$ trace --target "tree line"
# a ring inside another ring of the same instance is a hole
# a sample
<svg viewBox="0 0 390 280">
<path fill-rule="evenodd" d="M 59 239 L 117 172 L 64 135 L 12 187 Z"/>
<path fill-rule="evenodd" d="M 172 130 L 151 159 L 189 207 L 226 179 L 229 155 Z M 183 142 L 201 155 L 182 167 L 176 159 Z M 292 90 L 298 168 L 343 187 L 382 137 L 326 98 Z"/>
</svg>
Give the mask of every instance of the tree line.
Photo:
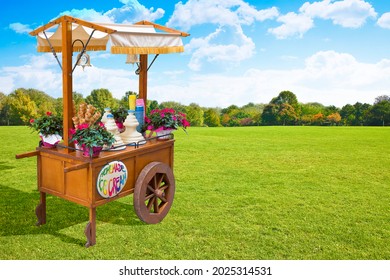
<svg viewBox="0 0 390 280">
<path fill-rule="evenodd" d="M 234 105 L 224 108 L 214 108 L 202 107 L 195 103 L 187 105 L 172 101 L 158 103 L 154 100 L 148 100 L 147 110 L 170 107 L 185 113 L 192 126 L 226 127 L 241 126 L 280 125 L 336 125 L 359 126 L 365 125 L 378 126 L 390 126 L 390 96 L 384 95 L 378 96 L 372 104 L 362 103 L 348 104 L 340 108 L 333 106 L 325 106 L 319 103 L 299 103 L 295 94 L 290 91 L 282 91 L 267 104 L 259 104 L 249 103 L 241 107 Z M 62 98 L 54 98 L 39 90 L 19 88 L 7 95 L 0 91 L 0 125 L 25 125 L 31 119 L 42 115 L 49 111 L 62 116 Z M 120 99 L 114 98 L 108 89 L 94 89 L 85 99 L 81 93 L 73 92 L 73 99 L 76 106 L 83 102 L 93 105 L 102 111 L 107 107 L 114 109 L 123 108 L 128 108 L 128 95 L 136 93 L 129 91 Z"/>
</svg>

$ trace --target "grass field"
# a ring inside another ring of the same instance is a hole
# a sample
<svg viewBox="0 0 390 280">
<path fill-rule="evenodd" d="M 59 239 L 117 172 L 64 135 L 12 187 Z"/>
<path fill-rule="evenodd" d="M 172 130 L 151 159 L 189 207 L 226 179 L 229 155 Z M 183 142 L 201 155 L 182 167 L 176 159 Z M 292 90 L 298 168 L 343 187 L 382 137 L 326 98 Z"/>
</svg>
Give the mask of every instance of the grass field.
<svg viewBox="0 0 390 280">
<path fill-rule="evenodd" d="M 294 259 L 298 260 L 321 259 L 375 259 L 390 259 L 390 128 L 374 127 L 261 127 L 239 128 L 190 128 L 188 137 L 183 131 L 176 131 L 175 160 L 176 194 L 172 209 L 164 221 L 156 225 L 143 224 L 137 217 L 132 207 L 132 195 L 97 208 L 97 245 L 87 249 L 83 246 L 85 242 L 84 228 L 88 219 L 88 209 L 49 195 L 47 203 L 47 225 L 36 227 L 34 210 L 39 200 L 39 194 L 36 189 L 36 158 L 15 160 L 15 154 L 34 150 L 38 140 L 26 127 L 0 127 L 0 173 L 0 259 L 181 259 L 185 260 L 200 259 Z"/>
</svg>

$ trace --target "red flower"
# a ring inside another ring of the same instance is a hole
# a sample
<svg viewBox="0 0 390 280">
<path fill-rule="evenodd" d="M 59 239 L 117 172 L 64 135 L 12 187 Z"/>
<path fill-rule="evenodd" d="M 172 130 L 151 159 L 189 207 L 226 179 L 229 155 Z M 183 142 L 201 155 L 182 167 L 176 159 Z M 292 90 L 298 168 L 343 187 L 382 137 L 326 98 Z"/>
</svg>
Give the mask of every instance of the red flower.
<svg viewBox="0 0 390 280">
<path fill-rule="evenodd" d="M 29 123 L 30 121 L 30 124 L 34 123 L 34 119 L 30 119 Z"/>
<path fill-rule="evenodd" d="M 85 123 L 78 125 L 78 129 L 80 129 L 80 130 L 88 128 L 90 126 L 86 123 Z"/>
<path fill-rule="evenodd" d="M 187 120 L 183 119 L 182 122 L 183 127 L 185 127 L 185 128 L 190 126 L 190 124 Z"/>
<path fill-rule="evenodd" d="M 51 116 L 52 114 L 53 113 L 49 111 L 47 112 L 46 113 L 47 116 Z"/>
</svg>

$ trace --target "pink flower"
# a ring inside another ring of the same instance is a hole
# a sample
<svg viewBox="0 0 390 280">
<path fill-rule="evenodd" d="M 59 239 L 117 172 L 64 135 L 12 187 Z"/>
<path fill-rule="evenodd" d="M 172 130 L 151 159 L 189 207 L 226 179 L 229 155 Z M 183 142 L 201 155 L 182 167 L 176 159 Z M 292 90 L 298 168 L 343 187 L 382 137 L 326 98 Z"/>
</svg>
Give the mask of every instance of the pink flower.
<svg viewBox="0 0 390 280">
<path fill-rule="evenodd" d="M 104 128 L 105 126 L 103 122 L 99 122 L 98 124 L 99 126 Z"/>
<path fill-rule="evenodd" d="M 163 114 L 162 112 L 160 116 L 162 117 L 160 118 L 162 118 L 166 117 L 165 116 L 164 112 Z"/>
<path fill-rule="evenodd" d="M 185 128 L 190 126 L 190 123 L 185 119 L 183 119 L 182 122 L 182 124 Z"/>
<path fill-rule="evenodd" d="M 76 133 L 76 130 L 71 128 L 69 131 L 71 137 L 72 136 Z"/>
<path fill-rule="evenodd" d="M 80 130 L 88 128 L 90 126 L 86 123 L 85 123 L 78 125 L 78 129 L 80 129 Z"/>
<path fill-rule="evenodd" d="M 51 116 L 52 114 L 53 113 L 49 111 L 47 112 L 46 113 L 47 116 Z"/>
<path fill-rule="evenodd" d="M 145 123 L 150 123 L 152 121 L 147 117 L 145 115 Z"/>
<path fill-rule="evenodd" d="M 124 126 L 122 122 L 116 122 L 116 124 L 119 129 L 123 129 Z"/>
</svg>

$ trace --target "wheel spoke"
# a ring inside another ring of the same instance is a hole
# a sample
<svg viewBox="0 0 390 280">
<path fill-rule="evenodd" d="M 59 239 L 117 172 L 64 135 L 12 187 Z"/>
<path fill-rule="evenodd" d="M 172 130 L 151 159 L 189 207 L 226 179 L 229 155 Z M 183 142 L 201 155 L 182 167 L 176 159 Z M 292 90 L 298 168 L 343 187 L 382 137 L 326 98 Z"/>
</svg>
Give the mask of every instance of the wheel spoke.
<svg viewBox="0 0 390 280">
<path fill-rule="evenodd" d="M 153 184 L 153 188 L 156 189 L 158 188 L 157 179 L 155 175 L 152 180 Z"/>
<path fill-rule="evenodd" d="M 157 197 L 155 197 L 154 202 L 154 213 L 159 213 L 159 205 Z"/>
<path fill-rule="evenodd" d="M 164 203 L 168 202 L 167 201 L 165 197 L 159 197 L 162 202 Z"/>
<path fill-rule="evenodd" d="M 169 184 L 165 183 L 166 184 L 159 189 L 162 191 L 163 191 L 169 188 Z"/>
<path fill-rule="evenodd" d="M 158 173 L 157 172 L 156 177 L 159 176 L 158 180 L 157 181 L 157 186 L 159 189 L 164 178 L 164 174 Z"/>
<path fill-rule="evenodd" d="M 151 191 L 153 193 L 154 192 L 154 188 L 148 184 L 147 189 Z"/>
<path fill-rule="evenodd" d="M 155 194 L 153 193 L 145 197 L 145 201 L 146 201 L 152 198 L 152 196 L 153 198 Z"/>
<path fill-rule="evenodd" d="M 147 205 L 147 208 L 150 212 L 152 205 L 153 207 L 154 202 L 156 199 L 156 198 L 154 195 L 149 201 Z"/>
</svg>

